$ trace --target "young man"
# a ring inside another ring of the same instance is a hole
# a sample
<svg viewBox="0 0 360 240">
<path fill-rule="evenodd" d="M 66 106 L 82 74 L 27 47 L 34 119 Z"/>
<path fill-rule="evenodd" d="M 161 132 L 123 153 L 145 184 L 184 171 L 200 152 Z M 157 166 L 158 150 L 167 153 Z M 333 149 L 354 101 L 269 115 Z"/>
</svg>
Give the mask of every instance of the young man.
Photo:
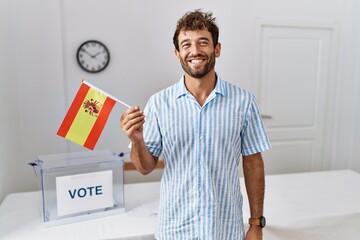
<svg viewBox="0 0 360 240">
<path fill-rule="evenodd" d="M 262 239 L 262 228 L 265 224 L 263 214 L 264 186 L 264 168 L 261 152 L 267 150 L 270 146 L 254 96 L 247 91 L 223 81 L 215 72 L 215 59 L 220 56 L 221 45 L 218 41 L 219 30 L 211 13 L 205 13 L 198 10 L 185 14 L 178 22 L 174 36 L 175 54 L 184 71 L 184 75 L 178 83 L 155 94 L 150 98 L 143 113 L 138 107 L 129 108 L 121 117 L 121 127 L 132 143 L 131 158 L 137 169 L 144 174 L 150 173 L 155 167 L 161 154 L 165 167 L 161 181 L 159 217 L 159 224 L 155 234 L 156 239 L 167 240 L 175 239 L 234 240 L 245 239 L 249 240 Z M 242 197 L 240 189 L 238 166 L 241 156 L 251 213 L 250 227 L 245 237 L 242 210 Z"/>
</svg>

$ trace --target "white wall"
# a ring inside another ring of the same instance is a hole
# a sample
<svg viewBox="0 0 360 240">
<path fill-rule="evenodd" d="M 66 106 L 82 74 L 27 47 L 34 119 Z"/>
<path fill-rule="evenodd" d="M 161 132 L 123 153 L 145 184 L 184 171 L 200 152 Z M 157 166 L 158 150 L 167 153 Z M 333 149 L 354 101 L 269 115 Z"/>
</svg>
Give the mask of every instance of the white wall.
<svg viewBox="0 0 360 240">
<path fill-rule="evenodd" d="M 331 164 L 330 169 L 352 168 L 359 171 L 359 156 L 353 153 L 359 148 L 355 143 L 360 141 L 359 126 L 358 127 L 359 119 L 357 116 L 360 110 L 360 103 L 358 95 L 360 93 L 358 85 L 359 79 L 360 60 L 359 56 L 360 46 L 359 42 L 360 33 L 359 20 L 360 6 L 359 1 L 349 1 L 346 10 L 347 14 L 345 14 L 342 22 L 339 48 L 338 71 L 335 100 L 334 123 L 332 154 Z"/>
<path fill-rule="evenodd" d="M 350 163 L 352 169 L 360 172 L 360 123 L 360 65 L 360 8 L 360 2 L 355 0 L 354 7 L 353 21 L 354 23 L 354 43 L 355 41 L 354 48 L 355 56 L 354 61 L 356 65 L 354 72 L 354 83 L 353 87 L 354 103 L 355 103 L 353 108 L 354 114 L 350 116 L 353 117 L 353 123 L 352 136 L 350 144 L 351 148 Z"/>
<path fill-rule="evenodd" d="M 156 91 L 177 81 L 182 72 L 173 54 L 172 37 L 177 19 L 186 11 L 200 8 L 213 11 L 218 20 L 222 45 L 222 52 L 217 64 L 217 70 L 222 78 L 243 87 L 254 91 L 255 63 L 255 28 L 257 19 L 271 19 L 294 20 L 318 22 L 336 22 L 340 24 L 338 73 L 335 99 L 333 145 L 331 169 L 346 168 L 352 167 L 360 171 L 359 163 L 355 159 L 358 155 L 358 147 L 350 147 L 359 142 L 360 129 L 356 124 L 360 119 L 360 100 L 357 94 L 360 90 L 357 80 L 359 76 L 359 43 L 353 38 L 359 36 L 360 29 L 358 24 L 360 12 L 359 2 L 350 0 L 305 0 L 301 1 L 273 0 L 236 1 L 232 0 L 218 1 L 214 0 L 206 1 L 130 0 L 126 1 L 110 0 L 106 1 L 86 0 L 0 0 L 0 24 L 1 102 L 5 111 L 1 110 L 0 183 L 0 201 L 10 192 L 37 190 L 37 180 L 27 162 L 35 160 L 37 155 L 84 150 L 84 149 L 57 136 L 56 132 L 79 85 L 80 79 L 84 78 L 115 96 L 132 105 L 144 106 L 149 96 Z M 109 67 L 101 74 L 89 74 L 84 72 L 77 66 L 75 55 L 78 46 L 84 41 L 94 38 L 106 43 L 111 52 L 111 61 Z M 119 128 L 118 119 L 124 108 L 119 105 L 113 111 L 96 148 L 99 149 L 108 148 L 116 152 L 127 151 L 127 140 Z"/>
<path fill-rule="evenodd" d="M 2 105 L 5 109 L 1 113 L 1 157 L 0 161 L 2 181 L 0 185 L 4 190 L 0 192 L 0 201 L 6 193 L 37 189 L 37 180 L 32 169 L 26 163 L 34 161 L 37 154 L 60 152 L 66 151 L 66 144 L 54 136 L 54 129 L 58 127 L 58 120 L 62 117 L 65 110 L 64 101 L 63 77 L 60 21 L 58 1 L 2 1 L 1 3 L 6 5 L 2 10 L 4 21 L 0 21 L 5 26 L 1 28 L 1 64 L 4 69 L 1 73 L 1 95 Z"/>
<path fill-rule="evenodd" d="M 0 60 L 0 101 L 1 105 L 0 116 L 0 127 L 1 131 L 0 138 L 0 203 L 5 193 L 18 191 L 23 189 L 21 181 L 17 181 L 17 176 L 14 174 L 16 169 L 21 168 L 19 161 L 19 153 L 18 144 L 20 137 L 18 127 L 19 129 L 19 113 L 17 87 L 13 70 L 15 59 L 12 53 L 11 43 L 12 39 L 12 31 L 13 29 L 10 23 L 11 19 L 11 15 L 9 10 L 11 7 L 10 0 L 5 1 L 0 1 L 0 51 L 1 55 Z"/>
</svg>

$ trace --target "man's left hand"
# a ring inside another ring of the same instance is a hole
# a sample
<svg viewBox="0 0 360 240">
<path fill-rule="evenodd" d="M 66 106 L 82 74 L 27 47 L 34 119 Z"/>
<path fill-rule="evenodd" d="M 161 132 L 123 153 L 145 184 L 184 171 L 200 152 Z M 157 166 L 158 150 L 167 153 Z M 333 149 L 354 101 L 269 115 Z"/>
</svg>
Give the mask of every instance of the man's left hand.
<svg viewBox="0 0 360 240">
<path fill-rule="evenodd" d="M 264 239 L 261 237 L 263 236 L 262 229 L 260 226 L 250 226 L 250 227 L 246 234 L 246 240 L 260 240 Z"/>
</svg>

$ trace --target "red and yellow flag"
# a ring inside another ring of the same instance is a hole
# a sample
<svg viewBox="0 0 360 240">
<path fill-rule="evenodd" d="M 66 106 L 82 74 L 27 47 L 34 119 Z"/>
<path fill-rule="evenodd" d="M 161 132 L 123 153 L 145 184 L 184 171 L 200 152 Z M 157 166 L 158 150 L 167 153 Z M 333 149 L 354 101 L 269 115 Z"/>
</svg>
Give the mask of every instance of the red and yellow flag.
<svg viewBox="0 0 360 240">
<path fill-rule="evenodd" d="M 89 149 L 93 150 L 99 138 L 113 107 L 116 102 L 113 98 L 101 91 L 90 86 L 85 82 L 82 83 L 66 115 L 56 135 L 58 135 L 85 147 Z"/>
</svg>

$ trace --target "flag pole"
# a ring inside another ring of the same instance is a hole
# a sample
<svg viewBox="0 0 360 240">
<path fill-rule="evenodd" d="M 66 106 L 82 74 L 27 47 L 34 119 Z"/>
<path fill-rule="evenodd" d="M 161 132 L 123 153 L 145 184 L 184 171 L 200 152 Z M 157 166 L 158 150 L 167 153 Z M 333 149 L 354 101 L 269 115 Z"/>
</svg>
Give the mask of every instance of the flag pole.
<svg viewBox="0 0 360 240">
<path fill-rule="evenodd" d="M 128 108 L 131 108 L 131 106 L 124 102 L 118 99 L 102 90 L 93 85 L 89 83 L 83 79 L 81 80 L 82 82 L 83 83 L 89 86 L 94 89 L 95 89 L 100 92 L 108 96 L 118 102 L 124 106 Z"/>
</svg>

